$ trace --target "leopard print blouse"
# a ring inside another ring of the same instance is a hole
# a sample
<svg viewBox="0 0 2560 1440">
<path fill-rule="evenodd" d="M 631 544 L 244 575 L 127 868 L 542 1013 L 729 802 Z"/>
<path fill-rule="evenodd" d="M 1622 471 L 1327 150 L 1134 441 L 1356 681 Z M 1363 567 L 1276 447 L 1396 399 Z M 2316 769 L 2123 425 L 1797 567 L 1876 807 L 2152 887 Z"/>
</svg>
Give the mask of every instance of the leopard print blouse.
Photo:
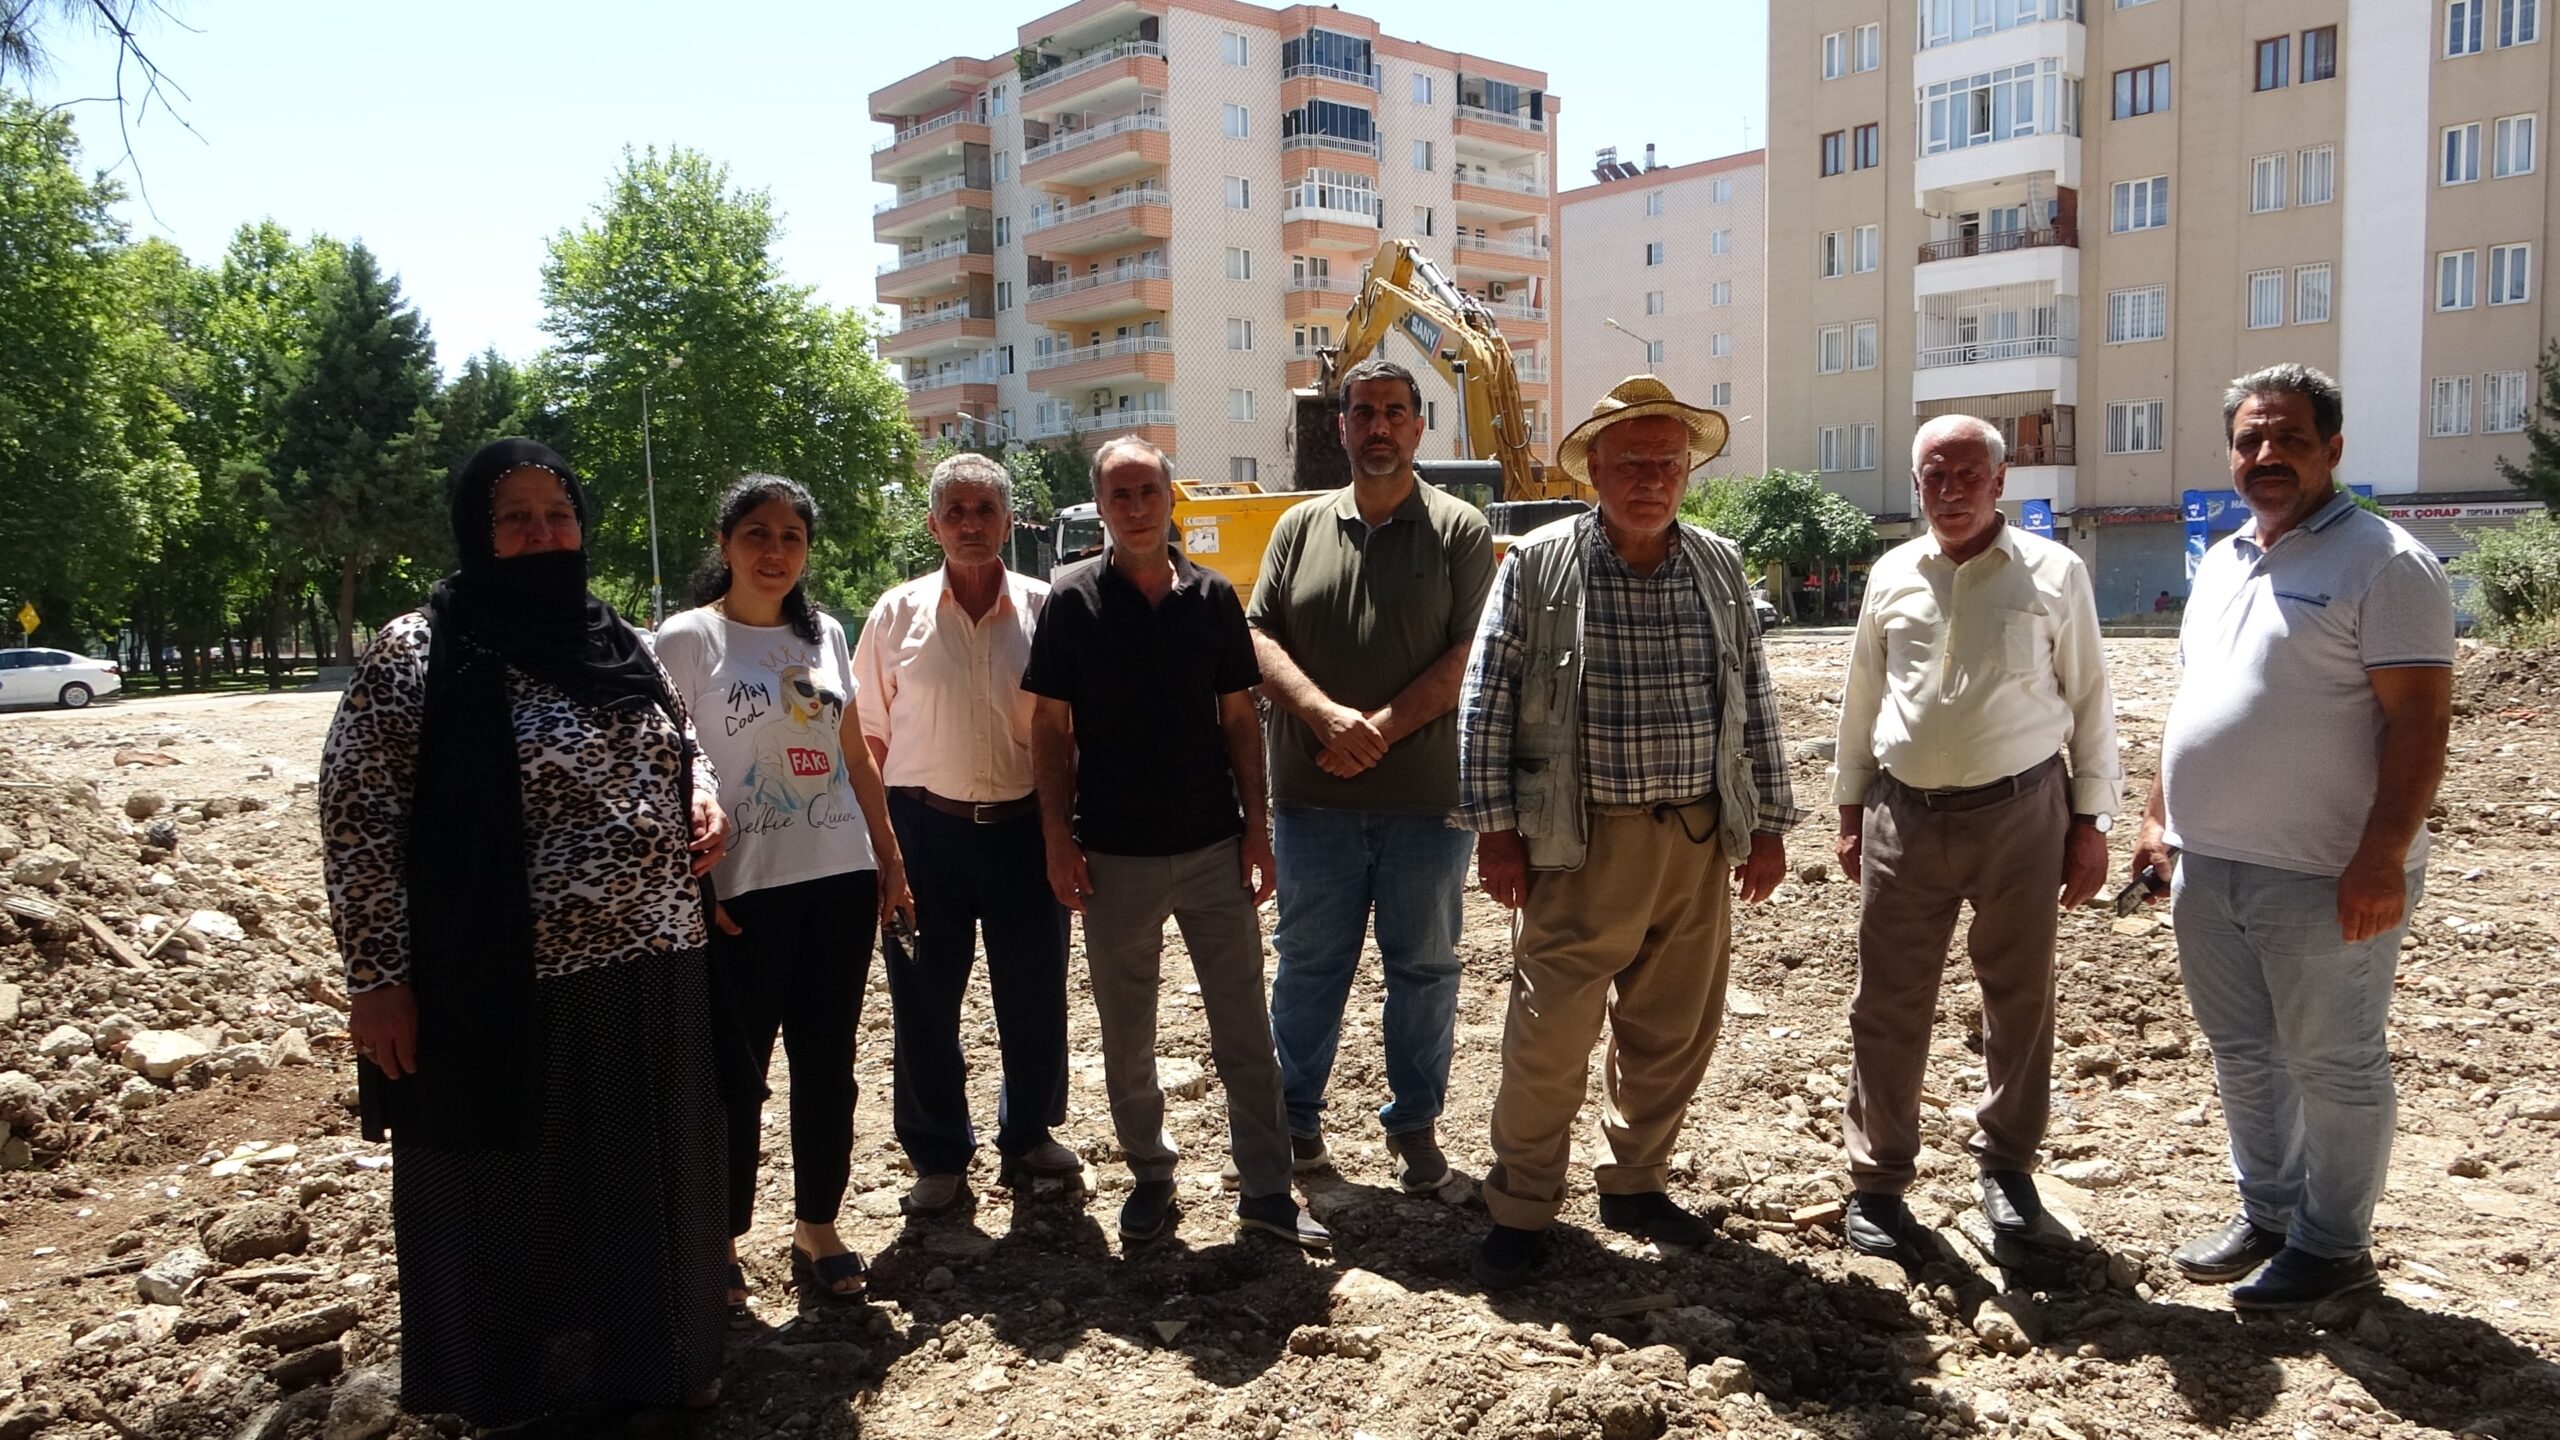
<svg viewBox="0 0 2560 1440">
<path fill-rule="evenodd" d="M 582 708 L 558 690 L 511 667 L 506 676 L 523 774 L 523 807 L 538 977 L 548 978 L 645 954 L 701 947 L 706 941 L 698 893 L 689 876 L 689 820 L 679 810 L 678 770 L 694 739 L 689 717 L 677 727 L 655 708 L 600 713 Z M 430 635 L 427 615 L 415 611 L 388 624 L 362 656 L 327 737 L 318 787 L 325 879 L 350 994 L 407 982 L 410 962 L 405 863 L 412 798 L 423 778 L 416 771 Z M 717 777 L 697 753 L 694 793 L 717 795 Z"/>
</svg>

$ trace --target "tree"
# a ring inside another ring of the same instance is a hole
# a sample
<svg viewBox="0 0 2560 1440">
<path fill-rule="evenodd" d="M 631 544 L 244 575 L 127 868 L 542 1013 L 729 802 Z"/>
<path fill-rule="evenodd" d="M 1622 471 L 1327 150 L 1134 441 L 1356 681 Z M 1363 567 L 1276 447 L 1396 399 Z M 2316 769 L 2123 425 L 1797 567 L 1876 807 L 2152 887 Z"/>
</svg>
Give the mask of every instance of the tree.
<svg viewBox="0 0 2560 1440">
<path fill-rule="evenodd" d="M 1876 543 L 1872 518 L 1826 488 L 1811 473 L 1782 470 L 1734 482 L 1736 492 L 1728 502 L 1733 530 L 1726 532 L 1754 565 L 1779 567 L 1773 600 L 1792 615 L 1790 571 L 1818 573 L 1829 560 L 1863 555 Z"/>
<path fill-rule="evenodd" d="M 2541 399 L 2525 432 L 2528 449 L 2524 465 L 2518 465 L 2502 457 L 2496 462 L 2503 477 L 2544 504 L 2551 513 L 2560 516 L 2560 339 L 2548 343 L 2538 365 Z"/>
<path fill-rule="evenodd" d="M 589 223 L 554 237 L 543 270 L 544 328 L 555 340 L 534 365 L 532 392 L 552 436 L 589 483 L 601 510 L 591 542 L 598 592 L 628 608 L 646 608 L 650 555 L 641 434 L 642 390 L 647 386 L 660 539 L 668 575 L 681 576 L 712 535 L 716 495 L 736 476 L 757 471 L 783 474 L 807 486 L 823 512 L 812 582 L 824 602 L 830 577 L 852 577 L 876 540 L 882 482 L 906 474 L 915 442 L 901 389 L 873 353 L 871 333 L 860 315 L 824 306 L 782 276 L 770 250 L 781 223 L 767 193 L 730 187 L 726 168 L 680 146 L 666 153 L 629 151 Z"/>
</svg>

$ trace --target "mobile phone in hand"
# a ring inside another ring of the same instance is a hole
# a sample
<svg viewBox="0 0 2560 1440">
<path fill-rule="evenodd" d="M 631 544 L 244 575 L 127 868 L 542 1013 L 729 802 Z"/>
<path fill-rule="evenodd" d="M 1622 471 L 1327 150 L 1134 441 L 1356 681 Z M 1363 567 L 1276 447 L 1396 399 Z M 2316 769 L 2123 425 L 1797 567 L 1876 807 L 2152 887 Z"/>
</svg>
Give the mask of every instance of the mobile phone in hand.
<svg viewBox="0 0 2560 1440">
<path fill-rule="evenodd" d="M 2161 876 L 2156 866 L 2147 865 L 2116 894 L 2114 901 L 2114 911 L 2120 916 L 2129 916 L 2142 907 L 2147 897 L 2166 894 L 2170 888 L 2169 882 Z"/>
</svg>

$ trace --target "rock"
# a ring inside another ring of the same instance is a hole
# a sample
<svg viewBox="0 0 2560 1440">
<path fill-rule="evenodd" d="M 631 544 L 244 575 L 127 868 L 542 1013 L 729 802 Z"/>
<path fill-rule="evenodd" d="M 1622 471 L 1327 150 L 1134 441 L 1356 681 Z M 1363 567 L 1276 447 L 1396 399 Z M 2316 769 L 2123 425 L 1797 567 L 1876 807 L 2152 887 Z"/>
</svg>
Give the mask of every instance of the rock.
<svg viewBox="0 0 2560 1440">
<path fill-rule="evenodd" d="M 24 850 L 24 841 L 17 831 L 5 824 L 0 824 L 0 863 L 6 863 L 15 859 Z"/>
<path fill-rule="evenodd" d="M 0 983 L 0 1027 L 10 1026 L 17 1023 L 23 1007 L 23 989 L 18 984 Z"/>
<path fill-rule="evenodd" d="M 1720 1399 L 1727 1396 L 1752 1393 L 1758 1387 L 1749 1365 L 1738 1357 L 1723 1356 L 1708 1364 L 1696 1367 L 1689 1373 L 1688 1384 L 1693 1392 L 1711 1399 Z"/>
<path fill-rule="evenodd" d="M 238 1265 L 301 1251 L 310 1241 L 308 1225 L 300 1210 L 278 1201 L 258 1200 L 247 1203 L 216 1220 L 204 1230 L 205 1249 L 224 1265 Z"/>
<path fill-rule="evenodd" d="M 1702 1360 L 1722 1354 L 1734 1344 L 1738 1331 L 1736 1323 L 1721 1312 L 1705 1306 L 1683 1306 L 1654 1312 L 1646 1318 L 1647 1337 L 1650 1342 L 1678 1345 L 1692 1358 Z"/>
<path fill-rule="evenodd" d="M 2052 1172 L 2056 1177 L 2076 1186 L 2093 1189 L 2113 1187 L 2124 1184 L 2129 1177 L 2123 1167 L 2112 1159 L 2094 1158 L 2068 1162 L 2053 1168 Z"/>
<path fill-rule="evenodd" d="M 50 842 L 37 850 L 21 854 L 13 863 L 9 873 L 12 882 L 22 887 L 40 888 L 77 875 L 82 867 L 82 860 L 76 853 L 56 842 Z"/>
<path fill-rule="evenodd" d="M 2114 1046 L 2096 1045 L 2079 1048 L 2070 1052 L 2069 1059 L 2072 1072 L 2076 1077 L 2087 1078 L 2113 1074 L 2122 1068 L 2122 1057 Z"/>
<path fill-rule="evenodd" d="M 47 1119 L 47 1106 L 43 1088 L 34 1078 L 21 1071 L 0 1072 L 0 1123 L 24 1130 L 32 1130 Z"/>
<path fill-rule="evenodd" d="M 215 1075 L 253 1076 L 267 1073 L 273 1066 L 266 1046 L 250 1041 L 223 1047 L 209 1059 Z"/>
<path fill-rule="evenodd" d="M 1837 737 L 1817 737 L 1801 741 L 1792 747 L 1792 757 L 1799 761 L 1833 761 L 1837 754 Z"/>
<path fill-rule="evenodd" d="M 80 1335 L 73 1343 L 74 1350 L 88 1352 L 102 1352 L 120 1349 L 137 1341 L 139 1337 L 136 1321 L 129 1312 L 95 1327 Z"/>
<path fill-rule="evenodd" d="M 1984 1304 L 1974 1319 L 1973 1329 L 1986 1348 L 2002 1354 L 2017 1355 L 2027 1353 L 2040 1341 L 2043 1328 L 2043 1310 L 2032 1301 L 2014 1294 L 1997 1295 Z"/>
<path fill-rule="evenodd" d="M 1797 871 L 1797 877 L 1801 882 L 1809 885 L 1826 883 L 1830 877 L 1829 866 L 1819 862 L 1811 862 L 1800 866 Z"/>
<path fill-rule="evenodd" d="M 153 1304 L 144 1306 L 132 1316 L 137 1343 L 151 1344 L 168 1337 L 176 1328 L 184 1310 L 175 1305 Z"/>
<path fill-rule="evenodd" d="M 315 1064 L 309 1036 L 303 1028 L 291 1028 L 282 1032 L 268 1048 L 268 1061 L 277 1068 Z"/>
<path fill-rule="evenodd" d="M 167 1098 L 164 1091 L 143 1076 L 135 1075 L 126 1078 L 116 1093 L 115 1102 L 118 1109 L 124 1111 L 135 1111 L 154 1107 Z"/>
<path fill-rule="evenodd" d="M 2134 937 L 2148 935 L 2159 928 L 2159 923 L 2154 917 L 2139 915 L 2122 917 L 2112 922 L 2110 929 L 2118 936 Z"/>
<path fill-rule="evenodd" d="M 280 1352 L 299 1350 L 337 1338 L 360 1320 L 360 1309 L 353 1301 L 343 1301 L 318 1309 L 299 1312 L 264 1321 L 241 1332 L 240 1338 L 243 1343 L 261 1345 Z"/>
<path fill-rule="evenodd" d="M 343 1368 L 343 1354 L 339 1343 L 332 1341 L 285 1355 L 266 1367 L 266 1376 L 282 1389 L 298 1389 L 335 1377 Z"/>
<path fill-rule="evenodd" d="M 1156 1062 L 1159 1089 L 1169 1098 L 1198 1100 L 1207 1094 L 1208 1077 L 1200 1063 L 1186 1059 L 1157 1057 Z"/>
<path fill-rule="evenodd" d="M 0 1440 L 30 1440 L 62 1417 L 62 1412 L 58 1404 L 50 1401 L 21 1400 L 0 1411 Z"/>
<path fill-rule="evenodd" d="M 124 802 L 124 812 L 130 818 L 137 821 L 145 821 L 158 814 L 167 807 L 168 801 L 166 795 L 156 790 L 143 789 L 132 792 Z"/>
<path fill-rule="evenodd" d="M 178 1031 L 142 1030 L 124 1042 L 119 1058 L 124 1066 L 156 1081 L 170 1081 L 179 1071 L 211 1054 L 211 1046 L 192 1036 Z"/>
<path fill-rule="evenodd" d="M 38 1042 L 37 1051 L 44 1058 L 58 1060 L 94 1053 L 95 1042 L 93 1037 L 75 1025 L 65 1024 L 50 1031 Z"/>
<path fill-rule="evenodd" d="M 165 852 L 173 852 L 178 848 L 179 830 L 174 819 L 163 817 L 150 822 L 145 831 L 145 840 L 151 846 Z"/>
<path fill-rule="evenodd" d="M 245 939 L 245 931 L 240 921 L 220 910 L 200 909 L 191 913 L 183 927 L 183 931 L 208 941 L 239 942 Z"/>
<path fill-rule="evenodd" d="M 2560 1121 L 2560 1098 L 2545 1094 L 2520 1096 L 2515 1099 L 2512 1106 L 2512 1112 L 2517 1118 L 2534 1121 L 2549 1122 Z"/>
<path fill-rule="evenodd" d="M 320 1440 L 372 1440 L 390 1430 L 399 1420 L 399 1367 L 396 1361 L 388 1365 L 369 1367 L 347 1374 L 333 1390 Z"/>
<path fill-rule="evenodd" d="M 172 1251 L 140 1272 L 136 1278 L 137 1292 L 144 1301 L 155 1304 L 179 1304 L 199 1281 L 217 1271 L 217 1265 L 204 1251 L 191 1247 Z"/>
</svg>

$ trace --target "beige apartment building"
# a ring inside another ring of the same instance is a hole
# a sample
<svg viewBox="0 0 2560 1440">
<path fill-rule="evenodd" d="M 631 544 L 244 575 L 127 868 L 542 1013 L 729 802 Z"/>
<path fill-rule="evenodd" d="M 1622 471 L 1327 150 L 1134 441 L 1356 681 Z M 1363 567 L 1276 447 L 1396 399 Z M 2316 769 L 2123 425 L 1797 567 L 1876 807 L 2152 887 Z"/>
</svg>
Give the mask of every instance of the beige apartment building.
<svg viewBox="0 0 2560 1440">
<path fill-rule="evenodd" d="M 2494 460 L 2521 455 L 2539 348 L 2553 331 L 2541 273 L 2556 236 L 2538 128 L 2554 97 L 2552 17 L 2534 0 L 1785 0 L 1771 5 L 1767 366 L 1770 463 L 1811 470 L 1873 514 L 1908 522 L 1910 436 L 1927 416 L 1960 411 L 1996 419 L 2012 443 L 2007 499 L 2049 501 L 2057 531 L 2091 560 L 2103 613 L 2147 612 L 2157 592 L 2185 593 L 2186 492 L 2213 500 L 2212 532 L 2233 528 L 2219 397 L 2229 378 L 2276 361 L 2303 360 L 2338 376 L 2347 395 L 2345 474 L 2447 556 L 2468 548 L 2465 532 L 2521 512 Z"/>
<path fill-rule="evenodd" d="M 1702 475 L 1750 475 L 1765 471 L 1768 437 L 1763 396 L 1765 333 L 1765 152 L 1752 151 L 1684 165 L 1659 166 L 1649 144 L 1643 161 L 1618 164 L 1614 151 L 1604 151 L 1594 173 L 1610 176 L 1558 196 L 1559 380 L 1555 397 L 1567 416 L 1557 439 L 1611 386 L 1633 373 L 1654 372 L 1683 399 L 1722 410 L 1731 424 L 1729 447 Z"/>
<path fill-rule="evenodd" d="M 921 435 L 1098 444 L 1132 432 L 1164 447 L 1184 476 L 1289 483 L 1290 388 L 1315 382 L 1315 347 L 1334 343 L 1365 266 L 1386 237 L 1413 237 L 1460 286 L 1488 300 L 1516 357 L 1541 445 L 1552 403 L 1554 102 L 1539 71 L 1382 34 L 1374 21 L 1324 5 L 1275 9 L 1227 0 L 1088 0 L 1023 22 L 1007 48 L 990 58 L 947 58 L 871 94 L 871 114 L 893 132 L 872 154 L 872 177 L 896 192 L 877 208 L 874 236 L 896 254 L 879 268 L 878 298 L 900 316 L 880 347 L 905 373 L 911 418 Z M 1456 457 L 1461 440 L 1455 395 L 1409 342 L 1391 341 L 1385 351 L 1424 377 L 1428 457 Z"/>
</svg>

